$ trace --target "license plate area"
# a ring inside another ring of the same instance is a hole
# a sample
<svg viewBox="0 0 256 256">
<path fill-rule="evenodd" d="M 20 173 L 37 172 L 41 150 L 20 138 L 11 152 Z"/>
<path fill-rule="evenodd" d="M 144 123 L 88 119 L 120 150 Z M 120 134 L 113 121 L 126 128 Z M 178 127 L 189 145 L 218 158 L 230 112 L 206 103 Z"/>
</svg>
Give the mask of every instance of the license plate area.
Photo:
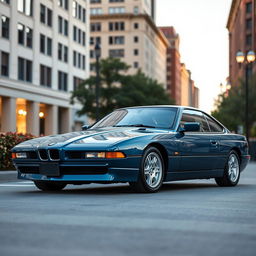
<svg viewBox="0 0 256 256">
<path fill-rule="evenodd" d="M 60 176 L 60 172 L 59 165 L 58 163 L 41 163 L 39 169 L 40 174 L 48 176 Z"/>
</svg>

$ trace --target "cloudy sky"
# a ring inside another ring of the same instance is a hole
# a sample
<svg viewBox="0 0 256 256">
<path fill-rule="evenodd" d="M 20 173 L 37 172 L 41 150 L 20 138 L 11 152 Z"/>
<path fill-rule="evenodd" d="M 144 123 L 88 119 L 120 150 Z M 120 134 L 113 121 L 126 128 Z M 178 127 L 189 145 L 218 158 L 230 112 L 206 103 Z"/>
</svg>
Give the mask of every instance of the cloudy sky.
<svg viewBox="0 0 256 256">
<path fill-rule="evenodd" d="M 220 91 L 219 84 L 225 82 L 228 75 L 228 33 L 226 26 L 231 0 L 156 0 L 157 6 L 157 19 L 156 21 L 158 26 L 174 26 L 177 32 L 180 36 L 180 42 L 181 61 L 185 63 L 187 68 L 192 72 L 192 78 L 200 89 L 200 108 L 208 112 L 213 108 L 214 99 Z"/>
</svg>

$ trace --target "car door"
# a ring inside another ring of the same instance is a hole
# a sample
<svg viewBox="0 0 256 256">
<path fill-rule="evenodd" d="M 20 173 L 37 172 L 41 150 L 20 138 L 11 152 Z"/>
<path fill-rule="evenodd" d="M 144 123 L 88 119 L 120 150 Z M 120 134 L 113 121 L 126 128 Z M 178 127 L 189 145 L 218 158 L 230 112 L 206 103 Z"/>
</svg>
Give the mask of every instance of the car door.
<svg viewBox="0 0 256 256">
<path fill-rule="evenodd" d="M 200 122 L 200 131 L 196 132 L 184 132 L 184 134 L 180 136 L 179 141 L 180 169 L 180 171 L 200 171 L 209 170 L 213 168 L 213 164 L 211 160 L 211 150 L 210 148 L 211 140 L 208 134 L 210 131 L 209 126 L 202 112 L 196 110 L 184 109 L 182 115 L 180 123 L 181 128 L 184 123 L 193 122 Z"/>
</svg>

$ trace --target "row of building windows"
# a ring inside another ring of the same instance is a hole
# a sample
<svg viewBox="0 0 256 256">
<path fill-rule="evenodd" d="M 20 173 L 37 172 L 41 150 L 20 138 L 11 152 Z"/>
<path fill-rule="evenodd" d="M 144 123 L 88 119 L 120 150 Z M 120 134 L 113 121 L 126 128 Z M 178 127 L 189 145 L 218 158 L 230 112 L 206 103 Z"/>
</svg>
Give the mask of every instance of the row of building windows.
<svg viewBox="0 0 256 256">
<path fill-rule="evenodd" d="M 21 57 L 18 57 L 18 80 L 19 80 L 32 83 L 32 61 Z M 48 87 L 52 87 L 52 70 L 51 68 L 44 65 L 40 65 L 40 85 Z M 0 63 L 1 67 L 0 72 L 1 76 L 9 76 L 9 53 L 2 51 L 1 50 L 0 59 Z M 86 64 L 85 63 L 85 56 L 75 51 L 74 52 L 74 66 L 78 67 L 79 68 L 85 69 Z M 67 88 L 67 75 L 65 72 L 59 71 L 60 75 L 59 76 L 59 83 L 58 81 L 59 90 L 66 90 Z"/>
<path fill-rule="evenodd" d="M 109 43 L 109 45 L 121 45 L 125 44 L 125 37 L 123 36 L 110 36 L 108 37 Z M 101 44 L 101 37 L 90 37 L 90 45 L 95 45 L 97 43 Z M 133 38 L 133 42 L 136 43 L 140 42 L 139 41 L 139 37 L 138 36 L 134 36 Z"/>
<path fill-rule="evenodd" d="M 108 9 L 108 13 L 111 14 L 121 14 L 126 13 L 126 11 L 125 7 L 109 7 Z M 93 15 L 99 15 L 103 14 L 103 9 L 99 7 L 95 8 L 91 8 L 90 10 L 90 14 Z M 135 14 L 139 14 L 139 7 L 137 6 L 136 5 L 133 9 L 133 13 Z"/>
<path fill-rule="evenodd" d="M 86 23 L 86 9 L 84 8 L 79 4 L 75 1 L 73 1 L 73 17 L 78 19 L 84 23 Z"/>
<path fill-rule="evenodd" d="M 75 26 L 73 26 L 73 40 L 78 43 L 84 46 L 86 45 L 86 33 L 77 27 Z"/>
<path fill-rule="evenodd" d="M 81 69 L 85 70 L 86 64 L 86 60 L 85 55 L 82 54 L 76 51 L 73 51 L 73 66 Z"/>
<path fill-rule="evenodd" d="M 123 49 L 110 49 L 109 52 L 109 57 L 116 58 L 121 58 L 125 57 L 125 50 Z M 90 58 L 95 58 L 95 52 L 94 50 L 90 50 Z M 139 54 L 139 49 L 134 49 L 133 52 L 134 56 L 138 56 Z"/>
<path fill-rule="evenodd" d="M 119 22 L 109 22 L 109 31 L 124 31 L 125 29 L 125 22 L 121 21 Z M 91 23 L 90 26 L 90 31 L 93 32 L 100 32 L 102 28 L 101 27 L 101 23 L 99 22 L 95 22 L 97 23 Z M 133 23 L 134 29 L 138 29 L 139 27 L 139 23 L 134 23 L 134 25 Z"/>
</svg>

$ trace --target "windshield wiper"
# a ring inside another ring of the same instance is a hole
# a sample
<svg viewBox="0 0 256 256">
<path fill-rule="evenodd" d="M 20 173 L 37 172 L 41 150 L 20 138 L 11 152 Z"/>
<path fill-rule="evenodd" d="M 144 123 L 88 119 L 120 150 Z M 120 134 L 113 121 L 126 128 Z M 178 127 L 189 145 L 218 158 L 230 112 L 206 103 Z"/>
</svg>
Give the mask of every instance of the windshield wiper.
<svg viewBox="0 0 256 256">
<path fill-rule="evenodd" d="M 129 125 L 116 125 L 113 127 L 140 127 L 151 128 L 155 128 L 157 127 L 148 125 L 140 124 L 131 124 Z"/>
</svg>

